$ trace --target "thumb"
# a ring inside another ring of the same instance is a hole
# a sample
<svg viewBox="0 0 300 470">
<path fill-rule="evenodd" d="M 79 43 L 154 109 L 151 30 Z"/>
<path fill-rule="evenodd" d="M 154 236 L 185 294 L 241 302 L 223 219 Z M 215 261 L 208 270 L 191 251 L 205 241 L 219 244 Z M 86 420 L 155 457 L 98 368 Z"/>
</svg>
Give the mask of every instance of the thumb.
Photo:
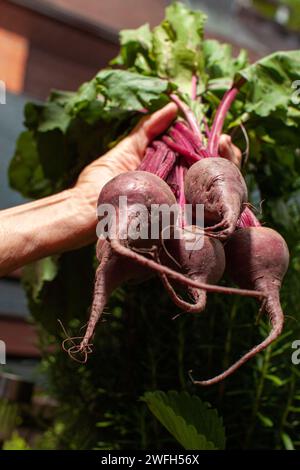
<svg viewBox="0 0 300 470">
<path fill-rule="evenodd" d="M 225 134 L 222 134 L 219 141 L 219 152 L 220 156 L 230 161 L 235 164 L 238 168 L 241 168 L 242 157 L 242 153 L 238 147 L 233 144 L 230 136 Z"/>
<path fill-rule="evenodd" d="M 141 159 L 148 144 L 157 136 L 164 132 L 170 125 L 177 115 L 178 109 L 175 103 L 169 103 L 169 104 L 152 114 L 153 115 L 146 116 L 139 122 L 131 132 L 128 137 L 129 139 L 133 139 L 136 151 Z"/>
</svg>

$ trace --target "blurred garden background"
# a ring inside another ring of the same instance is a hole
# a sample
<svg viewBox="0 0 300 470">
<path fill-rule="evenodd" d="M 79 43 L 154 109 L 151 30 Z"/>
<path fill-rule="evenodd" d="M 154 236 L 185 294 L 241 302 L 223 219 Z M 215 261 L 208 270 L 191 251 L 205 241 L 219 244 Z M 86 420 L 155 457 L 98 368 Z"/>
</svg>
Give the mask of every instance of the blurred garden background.
<svg viewBox="0 0 300 470">
<path fill-rule="evenodd" d="M 259 209 L 260 200 L 264 200 L 263 209 L 264 222 L 286 236 L 293 259 L 281 294 L 287 320 L 284 333 L 277 343 L 254 359 L 226 382 L 208 389 L 194 388 L 186 372 L 192 367 L 197 376 L 206 377 L 225 368 L 266 334 L 268 325 L 262 321 L 256 324 L 257 305 L 251 300 L 210 295 L 207 311 L 199 317 L 183 316 L 171 321 L 179 312 L 161 292 L 158 280 L 149 280 L 141 290 L 128 285 L 117 290 L 110 300 L 106 321 L 97 332 L 94 353 L 85 366 L 72 363 L 59 346 L 63 335 L 56 318 L 61 318 L 69 330 L 75 332 L 85 323 L 92 295 L 95 260 L 94 246 L 60 256 L 58 269 L 52 259 L 43 260 L 34 266 L 15 272 L 0 280 L 0 339 L 6 342 L 6 365 L 0 365 L 0 444 L 5 449 L 162 449 L 179 447 L 184 444 L 167 431 L 156 419 L 159 400 L 167 400 L 166 396 L 150 394 L 157 391 L 176 391 L 172 405 L 193 395 L 210 404 L 223 419 L 227 449 L 300 449 L 300 367 L 291 363 L 292 342 L 300 338 L 300 292 L 299 285 L 300 263 L 300 180 L 299 143 L 295 141 L 298 153 L 278 155 L 273 161 L 259 162 L 250 156 L 247 168 L 247 181 L 252 203 Z M 153 27 L 163 20 L 165 8 L 172 2 L 162 0 L 0 0 L 0 80 L 6 91 L 5 103 L 0 103 L 0 210 L 24 203 L 27 199 L 9 187 L 8 170 L 18 136 L 23 128 L 23 107 L 28 100 L 38 102 L 47 99 L 52 88 L 73 91 L 107 65 L 119 52 L 119 30 L 137 27 L 147 22 Z M 208 13 L 206 37 L 231 44 L 234 56 L 242 48 L 247 49 L 251 62 L 276 50 L 300 49 L 300 0 L 191 0 L 183 3 Z M 225 446 L 221 435 L 218 447 Z"/>
</svg>

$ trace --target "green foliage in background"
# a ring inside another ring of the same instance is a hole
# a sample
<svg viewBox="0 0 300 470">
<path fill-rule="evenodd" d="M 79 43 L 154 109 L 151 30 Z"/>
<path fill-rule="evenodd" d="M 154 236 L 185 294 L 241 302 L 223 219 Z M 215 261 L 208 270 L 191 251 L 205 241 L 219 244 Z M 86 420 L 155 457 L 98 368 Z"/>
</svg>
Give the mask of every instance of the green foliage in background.
<svg viewBox="0 0 300 470">
<path fill-rule="evenodd" d="M 14 432 L 10 438 L 6 441 L 5 442 L 2 448 L 2 450 L 30 450 L 30 448 L 27 443 L 25 439 L 22 437 L 16 432 Z"/>
<path fill-rule="evenodd" d="M 245 149 L 244 137 L 240 124 L 245 127 L 250 143 L 250 154 L 244 169 L 252 202 L 265 224 L 280 231 L 287 241 L 291 252 L 291 264 L 282 289 L 282 302 L 287 318 L 284 333 L 276 343 L 244 366 L 233 376 L 217 386 L 203 389 L 192 386 L 186 371 L 192 368 L 196 378 L 207 378 L 224 369 L 267 334 L 268 326 L 261 320 L 256 324 L 258 306 L 254 300 L 228 296 L 210 295 L 206 311 L 198 316 L 182 315 L 172 320 L 180 311 L 170 303 L 157 279 L 153 279 L 140 286 L 129 284 L 115 291 L 106 309 L 105 322 L 98 325 L 94 343 L 94 351 L 86 365 L 75 364 L 60 347 L 64 334 L 56 319 L 61 320 L 70 336 L 76 336 L 85 323 L 92 298 L 95 258 L 93 246 L 36 263 L 27 270 L 24 280 L 32 315 L 40 330 L 40 347 L 44 354 L 43 369 L 48 376 L 50 392 L 60 401 L 57 419 L 40 446 L 46 448 L 81 449 L 164 449 L 187 444 L 178 434 L 178 423 L 166 424 L 167 400 L 160 394 L 160 402 L 154 400 L 156 390 L 178 390 L 183 401 L 183 391 L 194 395 L 195 416 L 203 410 L 200 403 L 210 402 L 223 418 L 226 427 L 226 448 L 300 448 L 300 368 L 291 364 L 291 341 L 300 338 L 299 314 L 300 298 L 299 280 L 300 268 L 300 162 L 299 134 L 300 110 L 291 82 L 300 78 L 300 52 L 294 51 L 273 54 L 250 66 L 245 51 L 233 58 L 231 46 L 203 38 L 204 14 L 190 10 L 176 2 L 167 9 L 166 19 L 151 32 L 148 26 L 121 32 L 121 50 L 113 65 L 124 69 L 105 69 L 74 93 L 54 91 L 45 104 L 28 103 L 25 109 L 26 131 L 20 136 L 10 170 L 10 183 L 28 197 L 41 197 L 70 186 L 84 166 L 116 143 L 147 110 L 151 112 L 169 101 L 169 91 L 176 90 L 192 107 L 200 120 L 204 112 L 210 123 L 221 97 L 235 79 L 242 77 L 246 80 L 226 122 L 226 130 L 233 133 L 236 144 Z M 198 74 L 198 91 L 202 102 L 192 103 L 189 97 L 192 74 Z M 225 442 L 195 427 L 198 438 L 203 435 L 219 449 Z M 146 404 L 177 439 L 178 443 L 150 413 Z"/>
<path fill-rule="evenodd" d="M 283 23 L 286 28 L 292 31 L 299 33 L 300 29 L 300 4 L 299 0 L 279 0 L 275 1 L 263 0 L 252 0 L 254 6 L 257 11 L 265 17 L 270 19 L 275 20 L 277 15 L 278 10 L 283 7 L 287 9 L 288 14 L 285 22 Z"/>
<path fill-rule="evenodd" d="M 176 439 L 186 450 L 213 450 L 224 449 L 225 445 L 225 432 L 222 421 L 216 412 L 207 403 L 203 403 L 197 396 L 192 396 L 186 392 L 179 393 L 175 391 L 171 391 L 167 393 L 158 391 L 154 392 L 146 392 L 142 399 L 147 403 L 150 410 L 162 424 Z"/>
</svg>

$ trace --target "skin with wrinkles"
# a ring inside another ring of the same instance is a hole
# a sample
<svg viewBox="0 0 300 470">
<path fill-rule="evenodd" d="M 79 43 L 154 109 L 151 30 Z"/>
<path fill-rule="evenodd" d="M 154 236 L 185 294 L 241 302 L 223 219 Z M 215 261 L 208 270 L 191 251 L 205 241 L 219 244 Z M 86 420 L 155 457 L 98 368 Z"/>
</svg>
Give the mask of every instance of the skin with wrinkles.
<svg viewBox="0 0 300 470">
<path fill-rule="evenodd" d="M 230 375 L 246 362 L 268 346 L 281 334 L 284 321 L 284 317 L 280 303 L 279 292 L 283 278 L 288 268 L 289 260 L 289 253 L 287 245 L 282 236 L 273 229 L 265 227 L 248 227 L 236 231 L 225 245 L 226 259 L 226 267 L 232 279 L 239 285 L 245 288 L 258 289 L 265 293 L 266 299 L 263 306 L 270 320 L 272 328 L 268 336 L 263 342 L 256 346 L 247 353 L 239 360 L 223 373 L 211 379 L 204 381 L 196 381 L 195 383 L 202 385 L 211 385 L 221 381 Z"/>
<path fill-rule="evenodd" d="M 237 221 L 241 213 L 244 204 L 247 200 L 247 188 L 242 175 L 236 165 L 225 159 L 218 157 L 203 159 L 191 166 L 186 175 L 185 180 L 185 194 L 187 201 L 195 206 L 197 204 L 204 204 L 204 210 L 205 224 L 208 231 L 213 231 L 220 239 L 224 239 L 234 232 Z"/>
</svg>

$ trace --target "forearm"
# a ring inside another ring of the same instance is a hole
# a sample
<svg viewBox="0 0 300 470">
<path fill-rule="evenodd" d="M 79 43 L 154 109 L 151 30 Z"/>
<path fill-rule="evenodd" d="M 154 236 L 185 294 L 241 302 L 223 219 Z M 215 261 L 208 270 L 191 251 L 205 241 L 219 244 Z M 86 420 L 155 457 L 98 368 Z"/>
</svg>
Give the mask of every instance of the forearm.
<svg viewBox="0 0 300 470">
<path fill-rule="evenodd" d="M 92 242 L 96 239 L 96 202 L 93 196 L 83 198 L 78 189 L 74 188 L 49 197 L 0 212 L 0 277 L 26 264 L 46 256 L 78 248 Z"/>
</svg>

